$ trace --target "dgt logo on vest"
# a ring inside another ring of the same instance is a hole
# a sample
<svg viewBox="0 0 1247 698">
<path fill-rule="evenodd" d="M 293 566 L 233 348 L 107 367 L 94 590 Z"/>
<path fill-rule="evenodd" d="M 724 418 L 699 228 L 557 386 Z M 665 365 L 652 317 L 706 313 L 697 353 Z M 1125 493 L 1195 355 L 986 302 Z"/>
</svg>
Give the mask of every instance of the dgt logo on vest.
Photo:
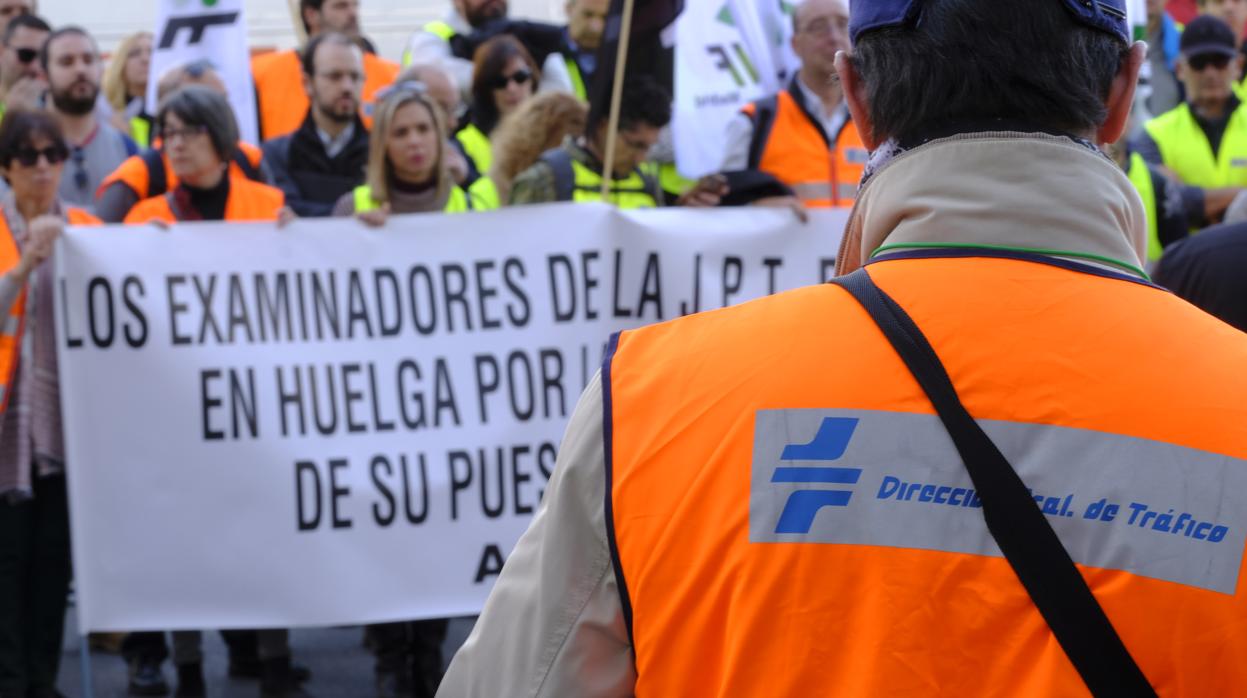
<svg viewBox="0 0 1247 698">
<path fill-rule="evenodd" d="M 943 424 L 936 415 L 866 410 L 792 408 L 755 411 L 749 499 L 749 541 L 753 544 L 882 546 L 974 555 L 1000 556 L 999 548 L 987 530 L 977 492 Z M 1015 468 L 1075 562 L 1228 593 L 1236 590 L 1247 538 L 1247 461 L 1153 440 L 1061 426 L 980 419 L 979 424 Z"/>
<path fill-rule="evenodd" d="M 853 490 L 837 489 L 800 489 L 790 494 L 775 528 L 775 534 L 808 534 L 818 512 L 825 507 L 846 507 L 851 500 Z M 806 444 L 787 444 L 780 457 L 782 461 L 805 461 L 830 462 L 838 460 L 845 454 L 859 419 L 827 417 L 822 422 L 814 438 Z M 857 483 L 862 473 L 860 468 L 799 466 L 782 466 L 774 468 L 771 483 L 798 483 L 804 485 L 826 484 L 851 485 Z"/>
</svg>

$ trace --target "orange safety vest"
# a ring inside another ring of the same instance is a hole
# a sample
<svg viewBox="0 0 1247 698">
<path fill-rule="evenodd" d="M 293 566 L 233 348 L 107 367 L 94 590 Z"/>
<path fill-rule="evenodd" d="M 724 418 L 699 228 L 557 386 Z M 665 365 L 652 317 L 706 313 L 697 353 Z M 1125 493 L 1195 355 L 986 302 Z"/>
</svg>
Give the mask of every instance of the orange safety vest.
<svg viewBox="0 0 1247 698">
<path fill-rule="evenodd" d="M 749 168 L 768 172 L 790 187 L 807 206 L 822 208 L 852 207 L 869 153 L 851 119 L 846 120 L 838 134 L 826 134 L 821 125 L 808 112 L 795 77 L 788 89 L 759 102 L 747 104 L 741 111 L 753 121 L 754 127 L 749 154 Z"/>
<path fill-rule="evenodd" d="M 258 99 L 258 108 L 262 140 L 268 140 L 285 135 L 299 129 L 310 107 L 310 102 L 304 90 L 302 66 L 298 50 L 260 54 L 252 59 L 252 72 Z M 373 107 L 376 93 L 394 82 L 401 70 L 398 64 L 366 52 L 363 59 L 365 78 L 362 94 L 363 101 L 361 116 L 366 127 L 371 128 Z"/>
<path fill-rule="evenodd" d="M 230 181 L 230 188 L 223 220 L 236 222 L 253 221 L 276 221 L 280 210 L 284 205 L 284 194 L 280 189 L 243 178 L 233 177 Z M 179 220 L 172 206 L 172 191 L 163 195 L 149 198 L 136 204 L 124 220 L 124 224 L 139 224 L 158 219 L 172 224 Z"/>
<path fill-rule="evenodd" d="M 20 355 L 22 339 L 25 327 L 26 289 L 24 288 L 8 311 L 0 328 L 0 416 L 6 411 L 16 379 L 16 372 Z M 7 273 L 18 265 L 21 256 L 11 230 L 4 215 L 0 213 L 0 275 Z M 66 209 L 66 218 L 70 225 L 101 225 L 101 220 L 83 210 L 71 207 Z"/>
<path fill-rule="evenodd" d="M 121 182 L 134 191 L 140 200 L 159 195 L 177 187 L 179 180 L 170 166 L 167 154 L 157 148 L 130 157 L 104 179 L 96 193 L 97 200 L 108 187 L 115 183 Z M 259 147 L 240 141 L 230 163 L 230 176 L 243 177 L 256 181 L 263 181 L 262 166 L 263 152 Z"/>
<path fill-rule="evenodd" d="M 603 371 L 608 534 L 635 653 L 638 696 L 957 695 L 1086 696 L 1086 687 L 988 532 L 964 466 L 924 392 L 862 307 L 843 288 L 823 284 L 621 334 Z M 1240 696 L 1247 677 L 1247 580 L 1242 571 L 1247 490 L 1247 337 L 1160 289 L 1101 270 L 983 251 L 983 257 L 884 259 L 867 266 L 874 281 L 912 316 L 944 363 L 963 401 L 1025 480 L 1137 663 L 1161 696 Z"/>
</svg>

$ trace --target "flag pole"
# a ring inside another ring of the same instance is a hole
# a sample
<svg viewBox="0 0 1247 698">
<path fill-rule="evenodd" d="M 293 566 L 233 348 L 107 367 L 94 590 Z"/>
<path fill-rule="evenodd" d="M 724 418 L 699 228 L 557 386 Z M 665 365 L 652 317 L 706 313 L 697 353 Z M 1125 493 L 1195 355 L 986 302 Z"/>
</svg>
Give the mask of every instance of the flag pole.
<svg viewBox="0 0 1247 698">
<path fill-rule="evenodd" d="M 606 136 L 606 146 L 601 189 L 601 198 L 609 203 L 609 194 L 612 181 L 615 156 L 616 135 L 619 121 L 623 84 L 626 68 L 635 0 L 624 0 L 621 29 L 617 50 L 614 77 L 612 85 L 608 125 Z"/>
<path fill-rule="evenodd" d="M 288 9 L 289 9 L 294 26 L 294 30 L 299 46 L 305 45 L 308 39 L 303 19 L 300 0 L 287 0 Z"/>
</svg>

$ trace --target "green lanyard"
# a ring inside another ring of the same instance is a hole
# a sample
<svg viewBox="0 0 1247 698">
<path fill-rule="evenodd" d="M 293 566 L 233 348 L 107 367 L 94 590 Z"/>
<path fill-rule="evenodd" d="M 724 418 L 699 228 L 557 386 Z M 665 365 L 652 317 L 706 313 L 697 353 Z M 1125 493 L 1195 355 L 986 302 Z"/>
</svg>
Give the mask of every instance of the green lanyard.
<svg viewBox="0 0 1247 698">
<path fill-rule="evenodd" d="M 1021 247 L 973 243 L 905 243 L 901 244 L 884 245 L 878 248 L 871 254 L 872 258 L 886 252 L 908 249 L 972 249 L 976 248 L 1037 254 L 1048 256 L 1065 257 L 1089 260 L 1118 268 L 1139 276 L 1145 280 L 1151 281 L 1150 276 L 1140 267 L 1105 256 L 1087 253 L 1065 250 Z"/>
</svg>

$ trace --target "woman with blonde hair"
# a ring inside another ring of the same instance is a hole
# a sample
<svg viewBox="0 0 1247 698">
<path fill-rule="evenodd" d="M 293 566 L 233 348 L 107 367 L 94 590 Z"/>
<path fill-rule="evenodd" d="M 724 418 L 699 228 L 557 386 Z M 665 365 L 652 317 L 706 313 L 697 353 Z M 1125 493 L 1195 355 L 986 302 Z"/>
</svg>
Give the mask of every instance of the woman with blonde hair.
<svg viewBox="0 0 1247 698">
<path fill-rule="evenodd" d="M 422 82 L 402 82 L 381 93 L 375 110 L 365 183 L 340 198 L 334 208 L 334 216 L 355 215 L 370 225 L 381 226 L 388 215 L 436 211 L 465 212 L 474 208 L 468 194 L 455 184 L 446 165 L 446 137 L 445 116 L 429 95 Z"/>
<path fill-rule="evenodd" d="M 561 91 L 539 94 L 525 102 L 514 112 L 503 119 L 493 135 L 493 162 L 489 175 L 501 201 L 507 201 L 512 182 L 516 176 L 537 162 L 543 152 L 559 146 L 566 137 L 584 133 L 588 115 L 588 106 L 572 95 Z"/>
<path fill-rule="evenodd" d="M 103 78 L 103 92 L 113 111 L 114 126 L 132 137 L 141 148 L 150 148 L 152 117 L 144 111 L 154 36 L 149 32 L 137 32 L 121 42 L 109 63 Z"/>
</svg>

